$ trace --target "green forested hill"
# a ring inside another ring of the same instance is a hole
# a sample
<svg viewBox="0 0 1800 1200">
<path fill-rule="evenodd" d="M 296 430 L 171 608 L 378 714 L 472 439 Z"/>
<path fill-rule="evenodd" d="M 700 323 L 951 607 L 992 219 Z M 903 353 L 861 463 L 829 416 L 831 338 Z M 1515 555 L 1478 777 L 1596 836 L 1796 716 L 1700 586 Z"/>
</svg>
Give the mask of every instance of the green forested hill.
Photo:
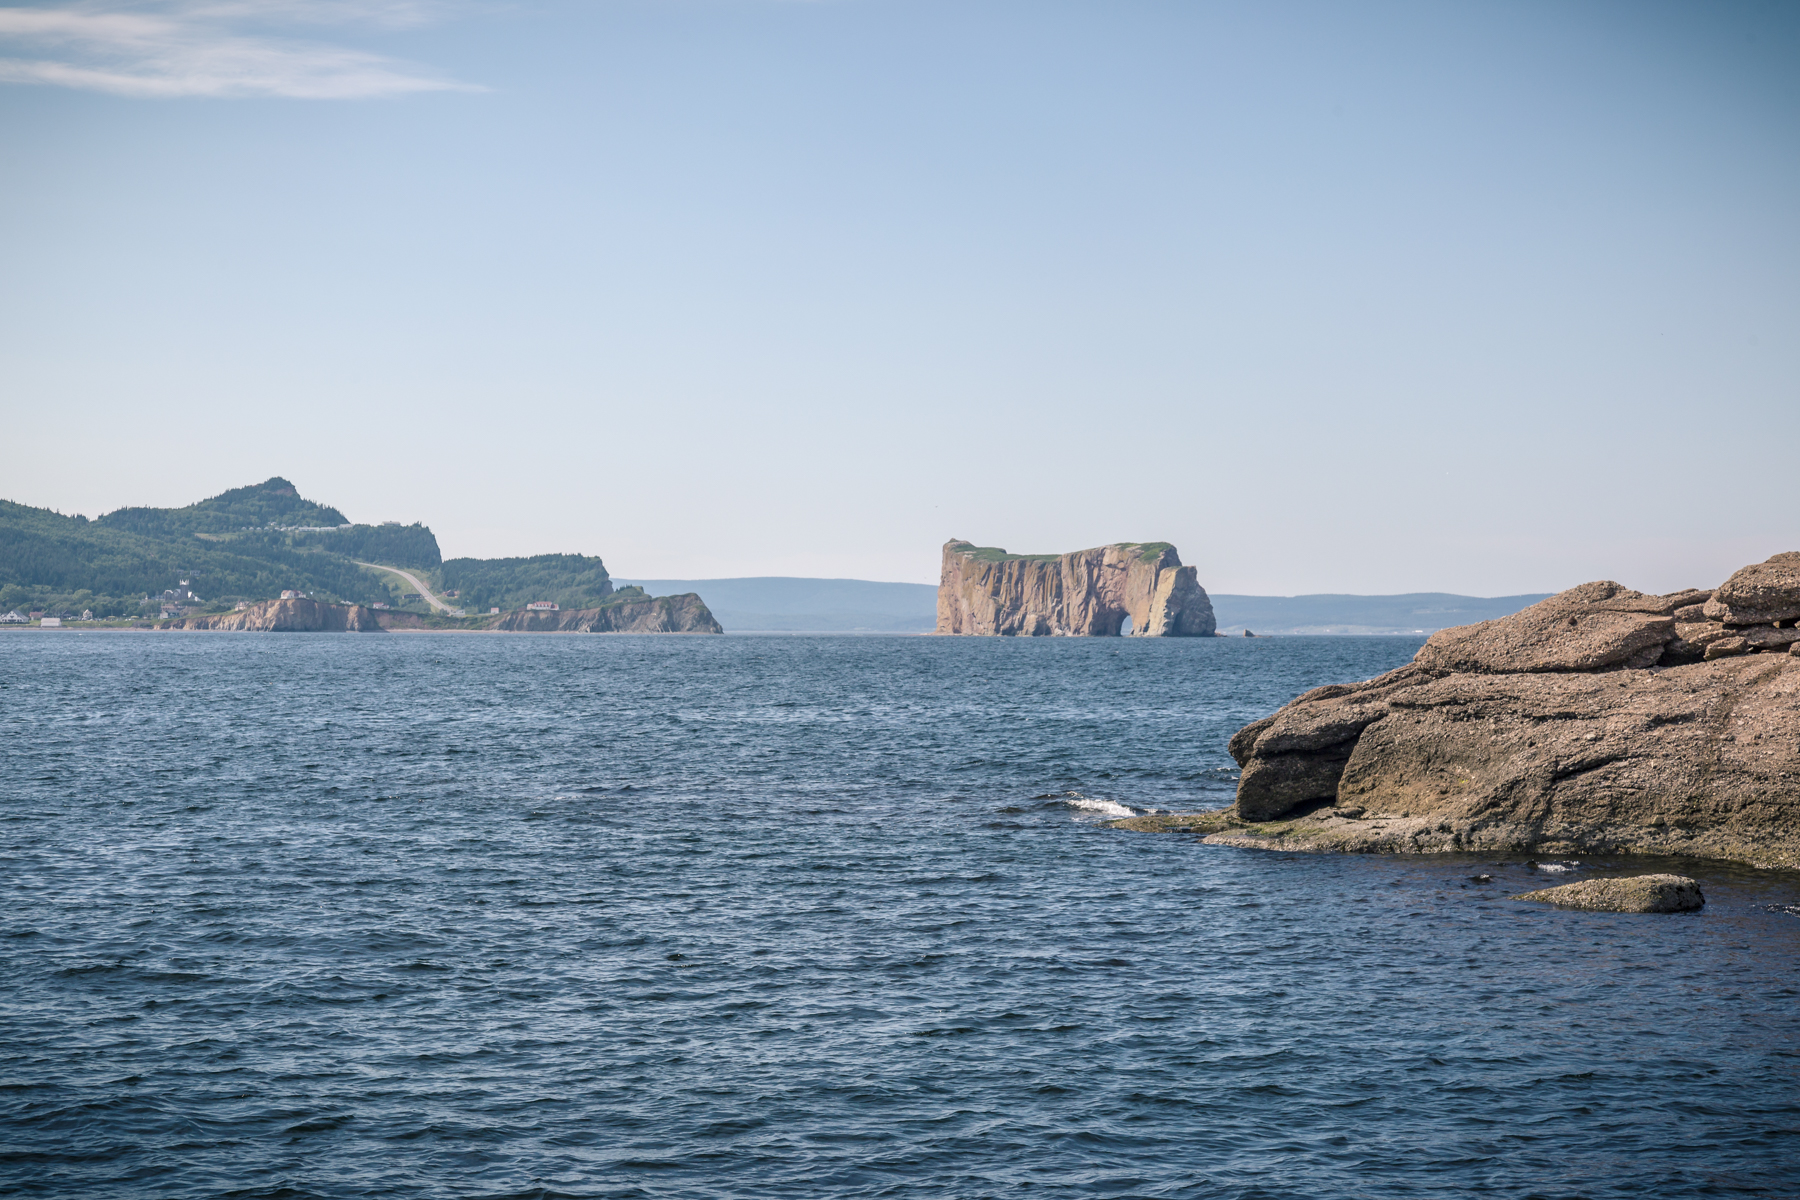
<svg viewBox="0 0 1800 1200">
<path fill-rule="evenodd" d="M 553 600 L 564 608 L 588 608 L 600 605 L 614 590 L 601 558 L 581 555 L 547 554 L 529 557 L 490 559 L 459 558 L 445 561 L 437 574 L 444 588 L 459 591 L 459 603 L 471 611 L 484 611 L 490 606 L 512 611 L 536 600 Z"/>
<path fill-rule="evenodd" d="M 421 524 L 406 525 L 345 525 L 330 531 L 300 531 L 286 535 L 291 544 L 326 551 L 362 561 L 405 567 L 436 568 L 442 561 L 438 545 L 431 530 Z"/>
<path fill-rule="evenodd" d="M 142 600 L 181 585 L 209 601 L 266 599 L 290 588 L 330 598 L 368 603 L 389 597 L 380 579 L 340 555 L 296 546 L 269 535 L 150 535 L 0 500 L 0 610 L 27 605 L 76 610 L 91 608 L 102 617 L 138 613 Z"/>
<path fill-rule="evenodd" d="M 569 607 L 592 607 L 613 591 L 601 558 L 578 555 L 542 555 L 528 558 L 443 560 L 433 532 L 423 524 L 352 525 L 338 509 L 304 499 L 292 483 L 278 477 L 177 509 L 126 507 L 93 520 L 0 500 L 0 611 L 27 607 L 78 612 L 90 608 L 99 616 L 126 616 L 153 609 L 166 589 L 192 591 L 211 607 L 272 598 L 291 588 L 322 599 L 363 603 L 397 600 L 393 580 L 358 566 L 359 560 L 421 571 L 438 586 L 462 592 L 460 603 L 473 611 L 518 608 L 533 600 L 550 599 Z"/>
<path fill-rule="evenodd" d="M 122 508 L 99 518 L 93 523 L 106 528 L 165 538 L 207 533 L 219 535 L 282 527 L 338 527 L 349 523 L 336 508 L 314 504 L 300 497 L 294 484 L 275 476 L 261 484 L 238 488 L 178 510 L 136 507 Z"/>
</svg>

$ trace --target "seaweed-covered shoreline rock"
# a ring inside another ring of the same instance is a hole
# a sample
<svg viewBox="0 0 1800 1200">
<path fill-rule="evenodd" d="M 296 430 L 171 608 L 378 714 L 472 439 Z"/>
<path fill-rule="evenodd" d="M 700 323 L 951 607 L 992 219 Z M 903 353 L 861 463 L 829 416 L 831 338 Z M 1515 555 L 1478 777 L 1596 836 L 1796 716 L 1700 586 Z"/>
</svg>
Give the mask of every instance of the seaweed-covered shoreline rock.
<svg viewBox="0 0 1800 1200">
<path fill-rule="evenodd" d="M 1520 851 L 1685 855 L 1773 866 L 1800 866 L 1800 554 L 1789 552 L 1738 572 L 1720 589 L 1647 596 L 1607 580 L 1581 585 L 1508 617 L 1435 633 L 1409 664 L 1370 681 L 1317 688 L 1235 734 L 1229 748 L 1242 769 L 1231 826 L 1209 834 L 1208 841 L 1289 849 L 1401 852 Z"/>
<path fill-rule="evenodd" d="M 1688 877 L 1671 874 L 1653 874 L 1625 878 L 1591 879 L 1514 895 L 1513 900 L 1542 902 L 1565 908 L 1624 913 L 1671 913 L 1695 911 L 1703 907 L 1705 902 L 1697 881 Z"/>
</svg>

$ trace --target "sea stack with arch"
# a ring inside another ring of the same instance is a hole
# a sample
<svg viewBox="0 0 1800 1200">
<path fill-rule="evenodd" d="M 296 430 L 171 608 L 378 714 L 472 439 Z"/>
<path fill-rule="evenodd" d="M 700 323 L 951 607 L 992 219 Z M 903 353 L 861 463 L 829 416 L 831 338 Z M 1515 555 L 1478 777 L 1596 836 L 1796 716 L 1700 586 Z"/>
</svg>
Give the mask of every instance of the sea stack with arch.
<svg viewBox="0 0 1800 1200">
<path fill-rule="evenodd" d="M 1208 637 L 1215 635 L 1216 622 L 1209 598 L 1197 580 L 1195 567 L 1182 565 L 1175 547 L 1168 543 L 1121 543 L 1063 554 L 1020 555 L 955 539 L 944 544 L 937 604 L 937 634 L 1004 636 L 1119 636 L 1128 618 L 1131 636 Z"/>
</svg>

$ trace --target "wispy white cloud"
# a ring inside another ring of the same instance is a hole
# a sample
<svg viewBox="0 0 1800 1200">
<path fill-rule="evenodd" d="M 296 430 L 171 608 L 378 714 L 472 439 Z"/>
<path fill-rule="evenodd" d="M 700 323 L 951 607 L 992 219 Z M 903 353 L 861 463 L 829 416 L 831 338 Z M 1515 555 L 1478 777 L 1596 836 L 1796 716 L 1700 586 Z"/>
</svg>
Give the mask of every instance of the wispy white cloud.
<svg viewBox="0 0 1800 1200">
<path fill-rule="evenodd" d="M 214 97 L 276 96 L 312 99 L 368 98 L 467 87 L 400 60 L 288 33 L 294 27 L 359 25 L 393 29 L 421 25 L 444 15 L 445 6 L 426 0 L 170 0 L 161 3 L 82 2 L 38 7 L 0 7 L 0 82 L 55 85 L 143 97 L 207 96 Z"/>
</svg>

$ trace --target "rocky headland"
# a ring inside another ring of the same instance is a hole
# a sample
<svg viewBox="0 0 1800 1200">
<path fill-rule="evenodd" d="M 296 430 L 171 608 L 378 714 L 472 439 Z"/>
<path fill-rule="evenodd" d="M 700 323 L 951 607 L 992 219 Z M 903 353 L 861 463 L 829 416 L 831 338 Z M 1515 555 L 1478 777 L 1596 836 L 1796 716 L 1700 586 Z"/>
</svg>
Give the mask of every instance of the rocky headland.
<svg viewBox="0 0 1800 1200">
<path fill-rule="evenodd" d="M 937 605 L 937 634 L 1005 636 L 1117 636 L 1129 616 L 1132 636 L 1212 636 L 1217 628 L 1212 607 L 1191 566 L 1183 566 L 1174 547 L 1166 543 L 1122 543 L 1058 555 L 1018 555 L 953 539 L 944 545 Z"/>
<path fill-rule="evenodd" d="M 1229 748 L 1242 769 L 1235 806 L 1222 812 L 1128 819 L 1114 824 L 1139 829 L 1189 828 L 1216 843 L 1296 850 L 1422 853 L 1464 851 L 1681 855 L 1781 867 L 1800 867 L 1800 553 L 1788 552 L 1738 571 L 1718 589 L 1649 596 L 1608 581 L 1583 584 L 1502 619 L 1439 631 L 1406 666 L 1368 681 L 1317 688 L 1235 734 Z"/>
<path fill-rule="evenodd" d="M 498 616 L 485 628 L 514 632 L 640 633 L 693 633 L 722 634 L 724 630 L 696 593 L 622 601 L 595 608 L 558 611 L 516 611 Z"/>
<path fill-rule="evenodd" d="M 175 619 L 160 625 L 159 629 L 273 632 L 374 632 L 424 629 L 517 632 L 638 633 L 724 633 L 697 593 L 673 596 L 622 600 L 597 608 L 556 611 L 516 611 L 475 618 L 428 617 L 412 612 L 375 609 L 359 605 L 337 605 L 302 598 L 266 601 L 235 612 Z"/>
</svg>

